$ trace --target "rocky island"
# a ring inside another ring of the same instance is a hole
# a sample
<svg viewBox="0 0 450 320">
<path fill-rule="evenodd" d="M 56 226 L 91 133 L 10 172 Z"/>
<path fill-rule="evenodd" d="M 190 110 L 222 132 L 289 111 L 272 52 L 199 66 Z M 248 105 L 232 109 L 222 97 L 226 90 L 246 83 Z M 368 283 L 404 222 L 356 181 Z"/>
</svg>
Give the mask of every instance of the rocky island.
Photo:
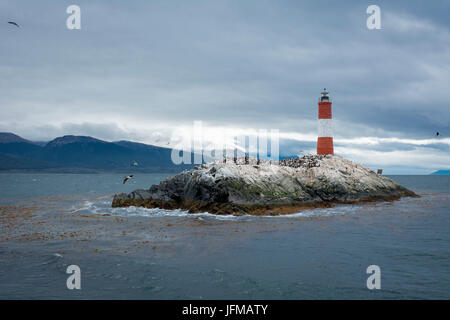
<svg viewBox="0 0 450 320">
<path fill-rule="evenodd" d="M 148 208 L 185 209 L 192 213 L 207 212 L 215 214 L 252 215 L 273 215 L 294 213 L 300 210 L 322 207 L 331 207 L 337 204 L 348 204 L 375 201 L 393 201 L 405 196 L 417 197 L 416 194 L 386 177 L 378 175 L 367 167 L 352 162 L 336 155 L 308 155 L 301 158 L 292 158 L 284 159 L 275 164 L 270 161 L 251 158 L 228 159 L 200 165 L 191 170 L 184 171 L 153 186 L 146 190 L 136 190 L 128 194 L 120 193 L 115 195 L 112 203 L 112 207 L 139 206 Z"/>
</svg>

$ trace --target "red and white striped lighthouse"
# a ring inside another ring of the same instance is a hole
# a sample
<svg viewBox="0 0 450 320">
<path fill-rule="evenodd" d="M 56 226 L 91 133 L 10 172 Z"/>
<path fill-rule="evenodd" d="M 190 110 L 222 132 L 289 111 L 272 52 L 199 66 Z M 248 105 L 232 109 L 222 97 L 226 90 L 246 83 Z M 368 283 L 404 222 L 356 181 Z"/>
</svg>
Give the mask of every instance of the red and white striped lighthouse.
<svg viewBox="0 0 450 320">
<path fill-rule="evenodd" d="M 332 123 L 332 103 L 329 98 L 328 93 L 324 87 L 324 92 L 321 92 L 321 97 L 318 103 L 318 117 L 319 125 L 317 147 L 317 154 L 320 155 L 334 154 L 333 146 Z"/>
</svg>

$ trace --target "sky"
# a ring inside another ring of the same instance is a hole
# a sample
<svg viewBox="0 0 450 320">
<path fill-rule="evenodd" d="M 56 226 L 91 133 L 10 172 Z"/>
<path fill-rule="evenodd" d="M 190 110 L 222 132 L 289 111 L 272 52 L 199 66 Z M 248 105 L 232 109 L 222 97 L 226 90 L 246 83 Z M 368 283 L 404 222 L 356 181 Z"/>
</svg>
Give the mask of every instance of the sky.
<svg viewBox="0 0 450 320">
<path fill-rule="evenodd" d="M 202 121 L 208 142 L 216 140 L 225 132 L 242 132 L 261 129 L 280 131 L 280 151 L 281 155 L 315 153 L 317 134 L 317 103 L 322 89 L 326 87 L 333 102 L 333 122 L 335 153 L 375 169 L 382 167 L 387 174 L 426 174 L 439 169 L 450 169 L 450 3 L 444 0 L 426 1 L 372 0 L 323 1 L 251 0 L 131 1 L 101 0 L 41 1 L 3 0 L 0 5 L 0 131 L 15 133 L 29 140 L 45 141 L 67 134 L 92 136 L 109 141 L 129 140 L 165 146 L 175 131 L 189 131 L 195 121 Z M 81 10 L 81 30 L 69 30 L 66 26 L 67 6 L 77 4 Z M 368 5 L 380 6 L 381 29 L 369 30 L 366 25 Z M 16 21 L 21 28 L 10 25 L 8 21 Z"/>
</svg>

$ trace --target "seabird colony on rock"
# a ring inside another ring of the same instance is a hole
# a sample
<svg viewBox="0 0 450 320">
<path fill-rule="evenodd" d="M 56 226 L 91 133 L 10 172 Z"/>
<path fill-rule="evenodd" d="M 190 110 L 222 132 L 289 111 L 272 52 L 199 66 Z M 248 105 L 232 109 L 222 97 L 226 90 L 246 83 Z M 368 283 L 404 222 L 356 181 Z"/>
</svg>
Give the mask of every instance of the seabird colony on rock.
<svg viewBox="0 0 450 320">
<path fill-rule="evenodd" d="M 278 161 L 278 163 L 272 160 L 268 160 L 258 159 L 254 157 L 238 157 L 240 158 L 232 157 L 225 158 L 220 162 L 227 163 L 233 163 L 237 165 L 259 165 L 278 164 L 279 166 L 283 166 L 295 168 L 301 168 L 299 167 L 308 168 L 316 167 L 320 166 L 319 162 L 326 157 L 329 157 L 329 155 L 306 155 L 299 158 L 286 158 Z"/>
</svg>

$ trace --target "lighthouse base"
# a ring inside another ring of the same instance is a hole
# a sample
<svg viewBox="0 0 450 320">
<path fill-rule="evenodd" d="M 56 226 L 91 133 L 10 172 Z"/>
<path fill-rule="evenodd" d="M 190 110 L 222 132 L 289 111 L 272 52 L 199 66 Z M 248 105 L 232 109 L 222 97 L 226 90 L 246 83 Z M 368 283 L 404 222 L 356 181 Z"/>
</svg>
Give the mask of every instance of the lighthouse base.
<svg viewBox="0 0 450 320">
<path fill-rule="evenodd" d="M 319 155 L 323 155 L 334 154 L 333 143 L 333 138 L 331 137 L 319 137 L 317 143 L 317 154 Z"/>
</svg>

